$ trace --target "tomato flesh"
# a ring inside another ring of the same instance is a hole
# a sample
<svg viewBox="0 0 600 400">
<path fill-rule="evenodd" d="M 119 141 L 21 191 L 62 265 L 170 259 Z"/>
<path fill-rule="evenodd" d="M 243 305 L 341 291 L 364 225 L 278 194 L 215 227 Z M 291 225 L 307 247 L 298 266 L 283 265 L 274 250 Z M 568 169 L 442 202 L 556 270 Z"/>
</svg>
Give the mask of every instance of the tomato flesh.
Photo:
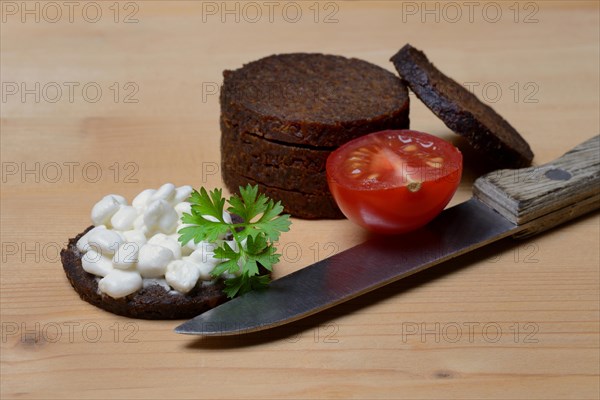
<svg viewBox="0 0 600 400">
<path fill-rule="evenodd" d="M 416 131 L 406 130 L 387 130 L 366 135 L 348 142 L 330 154 L 326 165 L 329 188 L 339 207 L 346 217 L 373 232 L 392 234 L 405 233 L 423 226 L 437 216 L 446 206 L 458 188 L 462 173 L 462 156 L 459 150 L 451 144 L 435 136 Z"/>
</svg>

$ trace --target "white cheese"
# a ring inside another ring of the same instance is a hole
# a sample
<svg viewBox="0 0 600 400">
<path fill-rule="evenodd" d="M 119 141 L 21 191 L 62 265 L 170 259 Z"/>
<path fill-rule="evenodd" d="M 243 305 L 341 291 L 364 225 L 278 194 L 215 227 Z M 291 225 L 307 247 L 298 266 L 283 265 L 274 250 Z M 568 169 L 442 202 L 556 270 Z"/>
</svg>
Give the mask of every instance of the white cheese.
<svg viewBox="0 0 600 400">
<path fill-rule="evenodd" d="M 103 229 L 107 229 L 105 225 L 100 225 L 93 228 L 84 235 L 77 241 L 76 245 L 79 251 L 81 252 L 85 252 L 89 250 L 89 236 L 92 232 Z"/>
<path fill-rule="evenodd" d="M 77 249 L 83 254 L 82 263 L 84 270 L 97 276 L 100 292 L 115 298 L 126 296 L 146 286 L 159 284 L 170 293 L 187 293 L 200 282 L 204 284 L 215 281 L 211 273 L 215 266 L 222 261 L 214 257 L 215 245 L 204 242 L 196 244 L 191 241 L 184 246 L 179 243 L 177 231 L 187 225 L 179 223 L 182 213 L 191 213 L 191 205 L 187 201 L 193 190 L 191 186 L 176 187 L 168 182 L 157 189 L 147 189 L 138 194 L 129 206 L 124 197 L 113 194 L 105 196 L 93 207 L 91 214 L 95 227 L 77 241 Z M 224 220 L 230 222 L 231 218 L 226 211 L 223 215 Z M 229 242 L 232 247 L 237 250 L 236 242 Z"/>
<path fill-rule="evenodd" d="M 176 189 L 176 193 L 174 197 L 174 201 L 176 204 L 179 203 L 185 202 L 187 203 L 184 204 L 189 204 L 186 201 L 190 196 L 193 191 L 192 187 L 188 185 L 184 185 L 184 186 L 179 187 Z"/>
<path fill-rule="evenodd" d="M 141 210 L 145 209 L 147 206 L 150 199 L 154 194 L 157 191 L 154 189 L 146 189 L 141 192 L 133 199 L 132 204 L 136 209 Z"/>
<path fill-rule="evenodd" d="M 135 243 L 130 242 L 126 242 L 121 245 L 113 256 L 112 261 L 114 268 L 121 269 L 130 269 L 136 266 L 138 259 L 138 255 L 140 247 Z"/>
<path fill-rule="evenodd" d="M 181 259 L 181 247 L 178 241 L 172 237 L 166 235 L 162 233 L 157 233 L 149 239 L 147 243 L 161 246 L 166 248 L 172 251 L 174 259 Z"/>
<path fill-rule="evenodd" d="M 109 196 L 111 197 L 119 203 L 119 204 L 126 205 L 128 204 L 127 201 L 123 196 L 115 194 L 111 194 L 107 196 Z"/>
<path fill-rule="evenodd" d="M 113 215 L 110 221 L 113 228 L 120 231 L 124 231 L 129 230 L 133 228 L 133 224 L 138 215 L 137 210 L 133 206 L 125 205 L 121 205 L 117 212 Z"/>
<path fill-rule="evenodd" d="M 214 250 L 216 245 L 206 242 L 200 242 L 198 245 L 198 249 L 193 252 L 189 257 L 189 259 L 195 262 L 199 270 L 200 275 L 200 279 L 205 280 L 211 280 L 215 278 L 210 274 L 216 266 L 224 260 L 215 258 Z"/>
<path fill-rule="evenodd" d="M 213 280 L 214 278 L 211 274 L 218 262 L 206 261 L 202 262 L 196 262 L 197 267 L 199 272 L 200 279 L 204 281 Z"/>
<path fill-rule="evenodd" d="M 118 232 L 108 229 L 98 229 L 100 230 L 91 231 L 89 232 L 88 241 L 89 247 L 94 249 L 104 255 L 113 254 L 124 241 L 122 237 Z"/>
<path fill-rule="evenodd" d="M 92 207 L 91 216 L 92 221 L 96 226 L 101 225 L 108 225 L 112 216 L 117 212 L 120 207 L 121 203 L 120 199 L 113 195 L 107 195 Z"/>
<path fill-rule="evenodd" d="M 139 290 L 143 287 L 143 283 L 141 275 L 135 271 L 125 271 L 117 269 L 113 269 L 111 272 L 98 282 L 99 289 L 104 293 L 114 298 L 120 298 L 133 293 Z"/>
<path fill-rule="evenodd" d="M 179 217 L 173 206 L 163 199 L 158 199 L 151 202 L 145 210 L 143 219 L 144 223 L 148 229 L 149 233 L 161 232 L 163 233 L 170 234 L 174 232 L 177 226 Z"/>
<path fill-rule="evenodd" d="M 184 212 L 185 213 L 191 214 L 191 205 L 189 202 L 185 202 L 185 201 L 177 204 L 174 208 L 177 213 L 180 219 Z"/>
<path fill-rule="evenodd" d="M 146 243 L 147 239 L 145 235 L 142 231 L 134 229 L 135 230 L 129 230 L 122 233 L 126 241 L 130 243 L 134 243 L 140 247 Z"/>
<path fill-rule="evenodd" d="M 215 265 L 223 260 L 217 259 L 214 256 L 214 251 L 216 246 L 214 244 L 202 241 L 196 245 L 198 248 L 191 253 L 190 258 L 198 262 L 202 262 L 211 263 Z"/>
<path fill-rule="evenodd" d="M 150 200 L 150 202 L 157 200 L 164 200 L 170 202 L 174 200 L 176 192 L 175 186 L 171 183 L 166 183 L 159 188 L 153 195 Z"/>
<path fill-rule="evenodd" d="M 144 278 L 158 278 L 165 275 L 166 267 L 174 258 L 173 252 L 170 250 L 164 247 L 147 243 L 140 248 L 138 258 L 137 269 Z"/>
<path fill-rule="evenodd" d="M 103 277 L 105 276 L 113 270 L 113 266 L 112 261 L 108 258 L 102 255 L 98 252 L 94 250 L 88 250 L 82 258 L 82 266 L 85 271 L 92 274 Z"/>
<path fill-rule="evenodd" d="M 199 268 L 191 260 L 174 260 L 168 264 L 165 277 L 168 284 L 179 292 L 186 293 L 190 291 L 196 284 L 200 276 Z"/>
</svg>

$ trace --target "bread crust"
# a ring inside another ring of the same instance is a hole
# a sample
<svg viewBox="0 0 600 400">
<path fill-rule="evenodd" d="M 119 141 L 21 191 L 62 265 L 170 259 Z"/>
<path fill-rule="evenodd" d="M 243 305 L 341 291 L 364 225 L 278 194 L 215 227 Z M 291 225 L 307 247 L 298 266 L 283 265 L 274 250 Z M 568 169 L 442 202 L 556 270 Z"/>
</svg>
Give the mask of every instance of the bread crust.
<svg viewBox="0 0 600 400">
<path fill-rule="evenodd" d="M 431 63 L 423 52 L 407 44 L 394 55 L 391 59 L 398 72 L 421 101 L 452 130 L 465 138 L 474 148 L 487 156 L 499 168 L 518 168 L 530 165 L 534 156 L 528 144 L 516 130 L 492 108 L 482 102 L 473 94 L 461 85 L 441 72 Z"/>
<path fill-rule="evenodd" d="M 248 133 L 239 133 L 227 126 L 222 117 L 221 131 L 222 135 L 222 154 L 228 154 L 227 158 L 222 161 L 222 168 L 250 177 L 260 182 L 272 182 L 281 184 L 288 190 L 299 191 L 307 193 L 320 194 L 328 192 L 328 187 L 325 169 L 326 161 L 331 151 L 275 143 Z"/>
<path fill-rule="evenodd" d="M 104 310 L 112 313 L 132 318 L 156 320 L 187 319 L 194 317 L 229 300 L 223 292 L 224 283 L 221 279 L 208 286 L 200 284 L 188 294 L 169 293 L 161 285 L 151 285 L 123 298 L 115 299 L 98 291 L 98 280 L 96 276 L 85 271 L 82 266 L 81 260 L 82 256 L 76 246 L 77 241 L 94 226 L 90 226 L 86 230 L 75 237 L 70 239 L 66 248 L 61 250 L 61 259 L 66 276 L 75 290 L 83 300 Z"/>
<path fill-rule="evenodd" d="M 223 181 L 231 192 L 238 193 L 240 186 L 245 186 L 249 184 L 258 186 L 260 192 L 277 201 L 280 201 L 284 207 L 284 212 L 299 218 L 308 219 L 340 219 L 345 217 L 337 206 L 330 192 L 328 191 L 318 194 L 307 193 L 284 189 L 268 185 L 245 176 L 237 171 L 224 168 L 222 170 Z"/>
</svg>

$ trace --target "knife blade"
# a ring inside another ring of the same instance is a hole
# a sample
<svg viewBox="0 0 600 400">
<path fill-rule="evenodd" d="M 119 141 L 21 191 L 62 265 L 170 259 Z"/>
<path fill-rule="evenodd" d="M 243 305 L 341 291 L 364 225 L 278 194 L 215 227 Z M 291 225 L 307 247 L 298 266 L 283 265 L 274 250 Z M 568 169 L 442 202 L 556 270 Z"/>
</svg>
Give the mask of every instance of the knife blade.
<svg viewBox="0 0 600 400">
<path fill-rule="evenodd" d="M 176 327 L 175 333 L 202 335 L 233 335 L 253 332 L 278 326 L 309 316 L 383 286 L 506 237 L 527 237 L 541 232 L 600 207 L 600 134 L 579 145 L 555 161 L 540 166 L 516 170 L 498 170 L 477 179 L 474 185 L 473 196 L 470 200 L 445 210 L 425 227 L 405 235 L 374 237 L 361 244 L 273 281 L 267 290 L 250 292 L 231 300 Z"/>
</svg>

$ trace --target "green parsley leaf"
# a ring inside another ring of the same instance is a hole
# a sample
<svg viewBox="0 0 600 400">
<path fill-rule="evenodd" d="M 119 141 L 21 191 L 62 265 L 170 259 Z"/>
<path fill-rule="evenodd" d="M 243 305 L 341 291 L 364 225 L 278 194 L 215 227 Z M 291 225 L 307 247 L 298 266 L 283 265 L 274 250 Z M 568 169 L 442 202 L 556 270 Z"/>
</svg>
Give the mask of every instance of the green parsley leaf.
<svg viewBox="0 0 600 400">
<path fill-rule="evenodd" d="M 222 197 L 222 190 L 217 189 L 209 193 L 202 187 L 200 192 L 194 191 L 188 200 L 191 204 L 191 213 L 183 213 L 181 220 L 183 224 L 189 224 L 190 226 L 182 228 L 178 233 L 180 233 L 179 241 L 184 245 L 193 239 L 195 243 L 205 240 L 212 242 L 225 235 L 229 232 L 229 228 L 223 219 L 223 212 L 225 201 Z"/>
<path fill-rule="evenodd" d="M 225 199 L 222 196 L 222 189 L 216 189 L 208 193 L 205 188 L 202 187 L 199 193 L 196 189 L 191 195 L 189 201 L 192 206 L 192 210 L 195 214 L 211 216 L 223 223 L 223 211 L 225 203 Z"/>
<path fill-rule="evenodd" d="M 270 279 L 268 275 L 254 276 L 248 277 L 247 275 L 244 275 L 229 279 L 225 281 L 225 286 L 224 291 L 230 298 L 234 297 L 238 294 L 242 294 L 249 291 L 254 290 L 262 290 L 267 288 L 269 283 L 270 283 Z"/>
<path fill-rule="evenodd" d="M 236 251 L 225 242 L 219 247 L 215 249 L 215 258 L 224 260 L 214 268 L 212 272 L 212 276 L 218 276 L 224 273 L 229 273 L 234 274 L 240 271 L 239 261 L 241 257 L 241 253 Z"/>
<path fill-rule="evenodd" d="M 275 202 L 263 194 L 258 194 L 258 186 L 239 187 L 240 194 L 231 196 L 227 201 L 222 197 L 222 190 L 218 189 L 208 192 L 204 188 L 193 192 L 188 200 L 191 204 L 191 212 L 182 214 L 182 223 L 187 225 L 178 231 L 182 246 L 192 240 L 196 243 L 206 241 L 216 244 L 215 258 L 222 260 L 210 273 L 217 278 L 226 273 L 233 276 L 225 280 L 225 292 L 230 298 L 248 291 L 265 288 L 270 281 L 269 274 L 263 271 L 272 271 L 273 265 L 279 262 L 281 255 L 277 254 L 274 242 L 278 240 L 282 232 L 287 232 L 291 223 L 287 214 L 281 215 L 283 208 L 280 202 Z M 239 223 L 226 223 L 223 213 L 226 202 L 230 205 L 226 211 L 240 217 L 243 221 Z M 233 246 L 222 239 L 227 235 L 232 236 L 235 242 Z"/>
<path fill-rule="evenodd" d="M 278 215 L 283 211 L 283 207 L 280 202 L 276 203 L 262 194 L 258 195 L 258 187 L 249 185 L 245 188 L 239 187 L 241 197 L 234 195 L 229 202 L 232 206 L 227 209 L 230 213 L 238 215 L 244 219 L 245 223 L 244 230 L 246 235 L 254 237 L 262 233 L 266 235 L 269 240 L 273 242 L 278 240 L 281 233 L 288 231 L 290 226 L 289 215 Z"/>
</svg>

